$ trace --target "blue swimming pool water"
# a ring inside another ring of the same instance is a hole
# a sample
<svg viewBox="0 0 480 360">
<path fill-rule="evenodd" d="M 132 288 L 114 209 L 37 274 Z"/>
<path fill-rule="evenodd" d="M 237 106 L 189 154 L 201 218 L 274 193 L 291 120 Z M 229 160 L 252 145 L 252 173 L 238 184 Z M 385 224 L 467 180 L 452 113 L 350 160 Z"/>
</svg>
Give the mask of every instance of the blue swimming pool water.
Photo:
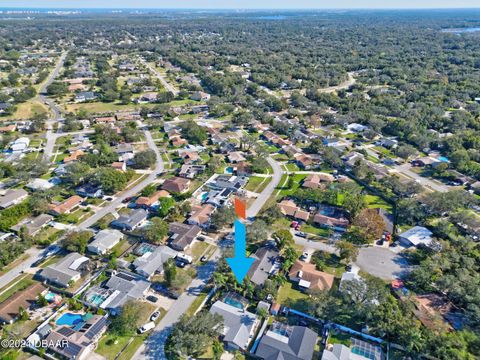
<svg viewBox="0 0 480 360">
<path fill-rule="evenodd" d="M 56 322 L 56 324 L 60 326 L 63 325 L 72 326 L 82 321 L 82 315 L 70 313 L 64 313 Z"/>
<path fill-rule="evenodd" d="M 208 192 L 205 192 L 201 194 L 201 200 L 204 201 L 206 200 L 208 196 Z"/>
<path fill-rule="evenodd" d="M 55 298 L 55 294 L 50 292 L 45 295 L 45 299 L 48 301 L 53 301 Z"/>
<path fill-rule="evenodd" d="M 234 171 L 233 167 L 226 167 L 225 170 L 225 172 L 229 174 L 233 174 L 233 169 Z"/>
<path fill-rule="evenodd" d="M 243 309 L 244 307 L 242 303 L 241 302 L 229 297 L 226 297 L 224 300 L 225 303 L 232 306 L 237 308 L 239 309 Z"/>
<path fill-rule="evenodd" d="M 447 157 L 441 156 L 437 158 L 439 159 L 438 160 L 442 162 L 449 162 L 449 159 Z"/>
</svg>

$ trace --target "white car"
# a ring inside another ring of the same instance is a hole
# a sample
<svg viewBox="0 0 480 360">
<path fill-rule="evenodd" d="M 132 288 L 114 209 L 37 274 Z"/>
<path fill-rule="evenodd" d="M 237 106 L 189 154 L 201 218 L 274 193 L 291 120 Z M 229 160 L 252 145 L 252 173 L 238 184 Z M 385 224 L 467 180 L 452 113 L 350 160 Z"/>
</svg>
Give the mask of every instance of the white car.
<svg viewBox="0 0 480 360">
<path fill-rule="evenodd" d="M 159 318 L 161 313 L 159 311 L 155 311 L 151 316 L 150 319 L 151 321 L 155 321 Z"/>
<path fill-rule="evenodd" d="M 155 328 L 155 323 L 152 321 L 150 321 L 138 329 L 139 333 L 142 334 Z"/>
</svg>

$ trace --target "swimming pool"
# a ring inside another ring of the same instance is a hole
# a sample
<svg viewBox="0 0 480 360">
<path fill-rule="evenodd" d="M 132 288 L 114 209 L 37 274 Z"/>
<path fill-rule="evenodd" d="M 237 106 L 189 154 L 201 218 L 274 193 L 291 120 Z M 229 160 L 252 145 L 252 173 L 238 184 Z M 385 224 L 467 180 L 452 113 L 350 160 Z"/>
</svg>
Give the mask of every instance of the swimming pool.
<svg viewBox="0 0 480 360">
<path fill-rule="evenodd" d="M 229 305 L 230 305 L 239 309 L 243 309 L 244 308 L 243 303 L 230 297 L 226 297 L 223 302 Z"/>
<path fill-rule="evenodd" d="M 56 324 L 60 326 L 63 325 L 72 326 L 82 321 L 83 317 L 83 316 L 79 314 L 69 313 L 64 313 L 56 322 Z"/>
<path fill-rule="evenodd" d="M 208 192 L 203 192 L 201 195 L 201 200 L 202 202 L 206 201 L 206 200 L 208 197 Z"/>
<path fill-rule="evenodd" d="M 233 167 L 226 167 L 225 169 L 225 173 L 229 174 L 233 174 L 233 169 L 234 171 Z"/>
<path fill-rule="evenodd" d="M 439 161 L 448 163 L 449 161 L 449 159 L 447 157 L 441 156 L 439 157 L 438 158 Z"/>
</svg>

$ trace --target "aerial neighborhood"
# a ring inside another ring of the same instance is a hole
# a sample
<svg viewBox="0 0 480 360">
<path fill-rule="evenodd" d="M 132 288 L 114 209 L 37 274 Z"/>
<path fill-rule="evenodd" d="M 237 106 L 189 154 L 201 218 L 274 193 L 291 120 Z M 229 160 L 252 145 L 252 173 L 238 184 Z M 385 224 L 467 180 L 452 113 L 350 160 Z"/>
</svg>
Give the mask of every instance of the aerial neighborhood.
<svg viewBox="0 0 480 360">
<path fill-rule="evenodd" d="M 284 19 L 283 25 L 262 12 L 252 17 L 170 13 L 175 21 L 157 14 L 79 12 L 39 12 L 33 20 L 22 21 L 28 13 L 0 13 L 0 148 L 0 339 L 26 341 L 23 347 L 0 348 L 0 359 L 223 359 L 304 360 L 473 359 L 479 356 L 480 327 L 479 262 L 480 211 L 480 88 L 478 36 L 440 32 L 455 25 L 446 18 L 432 16 L 427 29 L 420 15 L 400 17 L 385 31 L 388 16 L 378 13 L 350 18 L 346 31 L 337 16 L 326 14 L 324 26 L 314 17 Z M 239 253 L 236 220 L 246 225 L 246 256 L 252 260 L 244 279 L 239 280 L 226 261 Z M 427 48 L 430 41 L 449 53 L 447 57 Z M 245 206 L 245 219 L 238 220 L 235 203 Z M 411 25 L 419 32 L 414 56 Z M 470 16 L 480 22 L 479 13 Z"/>
</svg>

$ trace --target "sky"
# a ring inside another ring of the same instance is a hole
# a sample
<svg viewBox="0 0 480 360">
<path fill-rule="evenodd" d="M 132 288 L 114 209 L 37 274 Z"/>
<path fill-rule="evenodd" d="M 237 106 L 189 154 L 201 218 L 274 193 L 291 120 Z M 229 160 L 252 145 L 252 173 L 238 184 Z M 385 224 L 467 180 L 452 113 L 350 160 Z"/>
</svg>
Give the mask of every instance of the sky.
<svg viewBox="0 0 480 360">
<path fill-rule="evenodd" d="M 175 8 L 199 8 L 204 9 L 211 8 L 228 9 L 226 8 L 241 9 L 275 9 L 328 8 L 338 9 L 341 8 L 480 8 L 480 0 L 200 0 L 93 0 L 0 0 L 0 7 L 9 7 L 56 8 Z"/>
</svg>

